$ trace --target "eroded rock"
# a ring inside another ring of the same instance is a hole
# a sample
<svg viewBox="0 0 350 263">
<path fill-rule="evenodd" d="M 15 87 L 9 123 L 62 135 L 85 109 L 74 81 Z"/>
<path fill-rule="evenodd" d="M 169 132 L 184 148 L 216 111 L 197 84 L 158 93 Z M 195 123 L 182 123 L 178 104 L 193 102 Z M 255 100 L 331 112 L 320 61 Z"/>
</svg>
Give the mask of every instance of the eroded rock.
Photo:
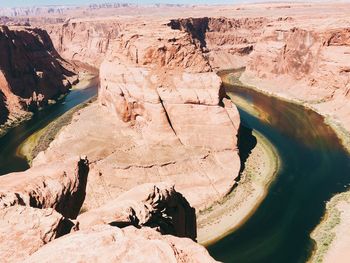
<svg viewBox="0 0 350 263">
<path fill-rule="evenodd" d="M 38 28 L 20 27 L 13 27 L 1 26 L 0 29 L 0 113 L 0 133 L 3 124 L 11 125 L 15 119 L 20 119 L 24 117 L 27 111 L 32 111 L 47 104 L 48 99 L 54 99 L 61 95 L 66 93 L 70 88 L 72 83 L 76 81 L 77 77 L 71 65 L 60 57 L 53 46 L 50 38 L 46 31 Z"/>
<path fill-rule="evenodd" d="M 158 184 L 149 184 L 138 186 L 125 193 L 105 204 L 101 207 L 87 211 L 78 217 L 79 225 L 81 229 L 86 229 L 94 225 L 101 224 L 107 224 L 120 227 L 131 225 L 139 228 L 144 226 L 148 226 L 154 228 L 163 234 L 170 234 L 179 237 L 186 237 L 196 240 L 196 220 L 195 209 L 190 206 L 186 199 L 169 184 L 160 183 Z"/>
<path fill-rule="evenodd" d="M 201 245 L 196 244 L 192 240 L 184 238 L 179 238 L 168 235 L 162 235 L 154 230 L 147 228 L 137 229 L 131 226 L 121 229 L 106 225 L 97 225 L 88 230 L 83 230 L 67 235 L 48 244 L 28 258 L 25 262 L 33 262 L 37 263 L 42 262 L 71 262 L 75 261 L 84 262 L 157 262 L 216 262 Z"/>
<path fill-rule="evenodd" d="M 0 209 L 0 257 L 2 262 L 21 262 L 41 247 L 55 239 L 68 233 L 75 229 L 75 223 L 70 220 L 65 218 L 53 209 L 41 209 L 18 205 L 16 205 Z"/>
<path fill-rule="evenodd" d="M 86 192 L 86 187 L 89 170 L 89 161 L 84 157 L 76 162 L 76 161 L 53 163 L 36 167 L 23 172 L 8 174 L 0 177 L 0 183 L 2 186 L 0 193 L 0 209 L 17 205 L 29 206 L 35 208 L 52 208 L 66 217 L 71 218 L 76 218 L 84 201 Z"/>
</svg>

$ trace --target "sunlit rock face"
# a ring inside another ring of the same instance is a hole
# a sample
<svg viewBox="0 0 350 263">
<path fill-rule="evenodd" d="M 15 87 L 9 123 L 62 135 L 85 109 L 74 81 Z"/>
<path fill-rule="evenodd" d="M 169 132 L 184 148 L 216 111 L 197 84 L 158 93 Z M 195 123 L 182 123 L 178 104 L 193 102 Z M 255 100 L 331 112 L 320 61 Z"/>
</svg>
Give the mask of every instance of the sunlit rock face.
<svg viewBox="0 0 350 263">
<path fill-rule="evenodd" d="M 166 262 L 216 262 L 208 253 L 205 248 L 195 243 L 189 239 L 178 238 L 170 235 L 162 235 L 155 231 L 149 228 L 144 228 L 138 229 L 131 226 L 121 229 L 106 225 L 95 226 L 88 230 L 83 230 L 67 235 L 48 244 L 28 258 L 25 262 L 45 262 L 48 257 L 51 261 L 70 262 L 74 261 L 91 262 L 89 261 L 98 262 Z"/>
<path fill-rule="evenodd" d="M 94 192 L 87 195 L 86 206 L 90 208 L 97 207 L 111 199 L 108 193 L 114 198 L 138 184 L 164 181 L 175 184 L 177 188 L 195 208 L 205 207 L 220 199 L 228 193 L 236 183 L 240 164 L 237 147 L 237 134 L 240 123 L 237 108 L 227 99 L 219 78 L 214 72 L 205 50 L 188 31 L 174 29 L 168 25 L 169 19 L 152 19 L 148 20 L 123 18 L 117 19 L 106 19 L 71 19 L 60 25 L 50 25 L 46 26 L 55 46 L 63 57 L 85 63 L 99 68 L 101 85 L 98 97 L 98 103 L 81 111 L 79 116 L 63 131 L 45 153 L 40 154 L 34 161 L 34 166 L 53 160 L 57 154 L 64 158 L 73 154 L 86 154 L 94 161 L 89 184 Z M 108 182 L 107 192 L 103 182 Z M 100 127 L 96 133 L 96 121 Z"/>
</svg>

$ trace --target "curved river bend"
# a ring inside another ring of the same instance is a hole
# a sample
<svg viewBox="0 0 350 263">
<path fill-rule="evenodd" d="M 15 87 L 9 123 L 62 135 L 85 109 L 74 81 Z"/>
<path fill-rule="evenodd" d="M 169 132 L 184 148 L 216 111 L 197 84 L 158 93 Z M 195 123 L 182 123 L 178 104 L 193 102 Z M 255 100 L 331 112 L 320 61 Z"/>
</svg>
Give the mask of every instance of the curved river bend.
<svg viewBox="0 0 350 263">
<path fill-rule="evenodd" d="M 313 244 L 309 236 L 314 227 L 318 224 L 324 212 L 326 202 L 336 193 L 345 191 L 350 182 L 350 158 L 332 129 L 325 125 L 322 117 L 316 113 L 300 106 L 267 96 L 252 90 L 226 84 L 226 89 L 238 106 L 241 115 L 242 125 L 260 132 L 272 142 L 279 152 L 282 163 L 282 167 L 275 182 L 271 185 L 268 195 L 254 214 L 241 228 L 209 247 L 210 253 L 217 259 L 226 262 L 279 262 L 288 263 L 305 262 L 312 252 Z M 52 121 L 72 108 L 94 96 L 97 92 L 97 81 L 95 78 L 85 90 L 74 90 L 62 101 L 34 115 L 33 119 L 13 129 L 0 139 L 0 174 L 28 169 L 27 161 L 17 156 L 16 151 L 19 145 L 32 134 L 46 126 Z"/>
<path fill-rule="evenodd" d="M 12 172 L 24 171 L 29 168 L 27 160 L 23 157 L 17 156 L 17 149 L 30 135 L 43 128 L 56 119 L 74 107 L 88 100 L 97 94 L 98 82 L 98 77 L 94 77 L 90 79 L 88 84 L 82 89 L 74 89 L 68 93 L 68 94 L 65 98 L 53 105 L 49 106 L 42 110 L 34 114 L 32 119 L 23 123 L 12 129 L 2 137 L 0 137 L 0 175 L 6 174 Z"/>
<path fill-rule="evenodd" d="M 266 136 L 277 149 L 280 155 L 282 166 L 275 181 L 270 187 L 268 195 L 250 219 L 236 231 L 208 248 L 210 253 L 217 259 L 226 262 L 245 263 L 260 262 L 272 262 L 291 263 L 304 262 L 310 257 L 314 245 L 309 236 L 311 232 L 320 221 L 325 211 L 325 203 L 336 193 L 345 191 L 350 183 L 350 156 L 344 149 L 333 130 L 325 124 L 322 116 L 301 106 L 287 102 L 265 95 L 253 90 L 225 83 L 226 90 L 239 109 L 243 126 L 256 130 Z M 223 79 L 233 83 L 234 76 L 222 74 Z"/>
</svg>

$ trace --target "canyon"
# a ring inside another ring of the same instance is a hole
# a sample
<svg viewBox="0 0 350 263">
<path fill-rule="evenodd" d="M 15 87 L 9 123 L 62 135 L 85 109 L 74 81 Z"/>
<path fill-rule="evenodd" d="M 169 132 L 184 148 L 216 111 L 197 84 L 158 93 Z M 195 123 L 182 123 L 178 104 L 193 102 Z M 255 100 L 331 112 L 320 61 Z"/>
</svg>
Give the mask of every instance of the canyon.
<svg viewBox="0 0 350 263">
<path fill-rule="evenodd" d="M 0 134 L 10 127 L 14 125 L 27 117 L 29 112 L 32 112 L 45 105 L 51 100 L 57 99 L 61 95 L 66 93 L 77 80 L 77 76 L 71 64 L 61 58 L 54 48 L 50 38 L 46 31 L 36 28 L 29 28 L 1 26 L 0 33 L 1 63 L 0 61 L 0 107 L 1 111 L 0 124 Z"/>
<path fill-rule="evenodd" d="M 120 262 L 147 260 L 151 262 L 215 262 L 203 246 L 198 244 L 196 217 L 224 200 L 233 190 L 240 189 L 240 173 L 242 166 L 238 139 L 241 122 L 237 108 L 228 97 L 217 72 L 226 69 L 240 70 L 239 82 L 270 94 L 300 103 L 321 113 L 338 132 L 346 145 L 350 130 L 350 70 L 349 66 L 350 42 L 348 4 L 288 4 L 266 4 L 223 6 L 173 6 L 93 5 L 85 7 L 21 10 L 3 10 L 0 14 L 15 17 L 17 25 L 2 26 L 0 32 L 1 68 L 0 75 L 0 129 L 8 129 L 34 112 L 67 93 L 78 80 L 80 73 L 89 69 L 98 70 L 100 83 L 97 100 L 74 113 L 70 123 L 61 129 L 47 148 L 35 157 L 29 170 L 0 177 L 3 187 L 0 194 L 1 232 L 3 236 L 0 256 L 8 261 L 46 262 L 49 257 L 55 261 L 61 261 L 64 253 L 64 262 L 79 261 L 105 262 L 111 257 Z"/>
</svg>

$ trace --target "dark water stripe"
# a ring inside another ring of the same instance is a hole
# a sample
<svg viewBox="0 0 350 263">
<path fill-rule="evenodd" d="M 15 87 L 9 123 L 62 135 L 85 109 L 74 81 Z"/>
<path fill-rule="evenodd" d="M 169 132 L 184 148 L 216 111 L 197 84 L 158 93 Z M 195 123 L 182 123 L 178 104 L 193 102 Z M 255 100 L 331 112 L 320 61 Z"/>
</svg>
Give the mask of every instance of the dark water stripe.
<svg viewBox="0 0 350 263">
<path fill-rule="evenodd" d="M 335 194 L 347 190 L 350 183 L 350 157 L 331 128 L 325 124 L 322 116 L 301 106 L 274 98 L 246 88 L 242 88 L 238 86 L 226 85 L 226 90 L 233 93 L 233 102 L 238 98 L 253 105 L 261 114 L 260 118 L 249 114 L 244 107 L 239 107 L 243 125 L 249 129 L 254 129 L 266 136 L 277 149 L 281 156 L 282 167 L 266 198 L 251 218 L 239 229 L 208 248 L 213 257 L 224 262 L 247 263 L 257 262 L 261 263 L 266 262 L 272 263 L 276 262 L 287 263 L 305 262 L 310 256 L 314 245 L 310 237 L 310 233 L 320 221 L 325 211 L 325 203 Z"/>
<path fill-rule="evenodd" d="M 6 174 L 12 172 L 23 171 L 29 168 L 29 166 L 26 159 L 16 156 L 16 151 L 20 144 L 26 140 L 32 134 L 48 125 L 52 121 L 74 107 L 88 100 L 97 94 L 98 78 L 94 77 L 90 82 L 85 89 L 72 90 L 64 99 L 53 105 L 46 107 L 45 109 L 34 114 L 33 118 L 12 129 L 4 136 L 0 138 L 0 175 Z"/>
</svg>

